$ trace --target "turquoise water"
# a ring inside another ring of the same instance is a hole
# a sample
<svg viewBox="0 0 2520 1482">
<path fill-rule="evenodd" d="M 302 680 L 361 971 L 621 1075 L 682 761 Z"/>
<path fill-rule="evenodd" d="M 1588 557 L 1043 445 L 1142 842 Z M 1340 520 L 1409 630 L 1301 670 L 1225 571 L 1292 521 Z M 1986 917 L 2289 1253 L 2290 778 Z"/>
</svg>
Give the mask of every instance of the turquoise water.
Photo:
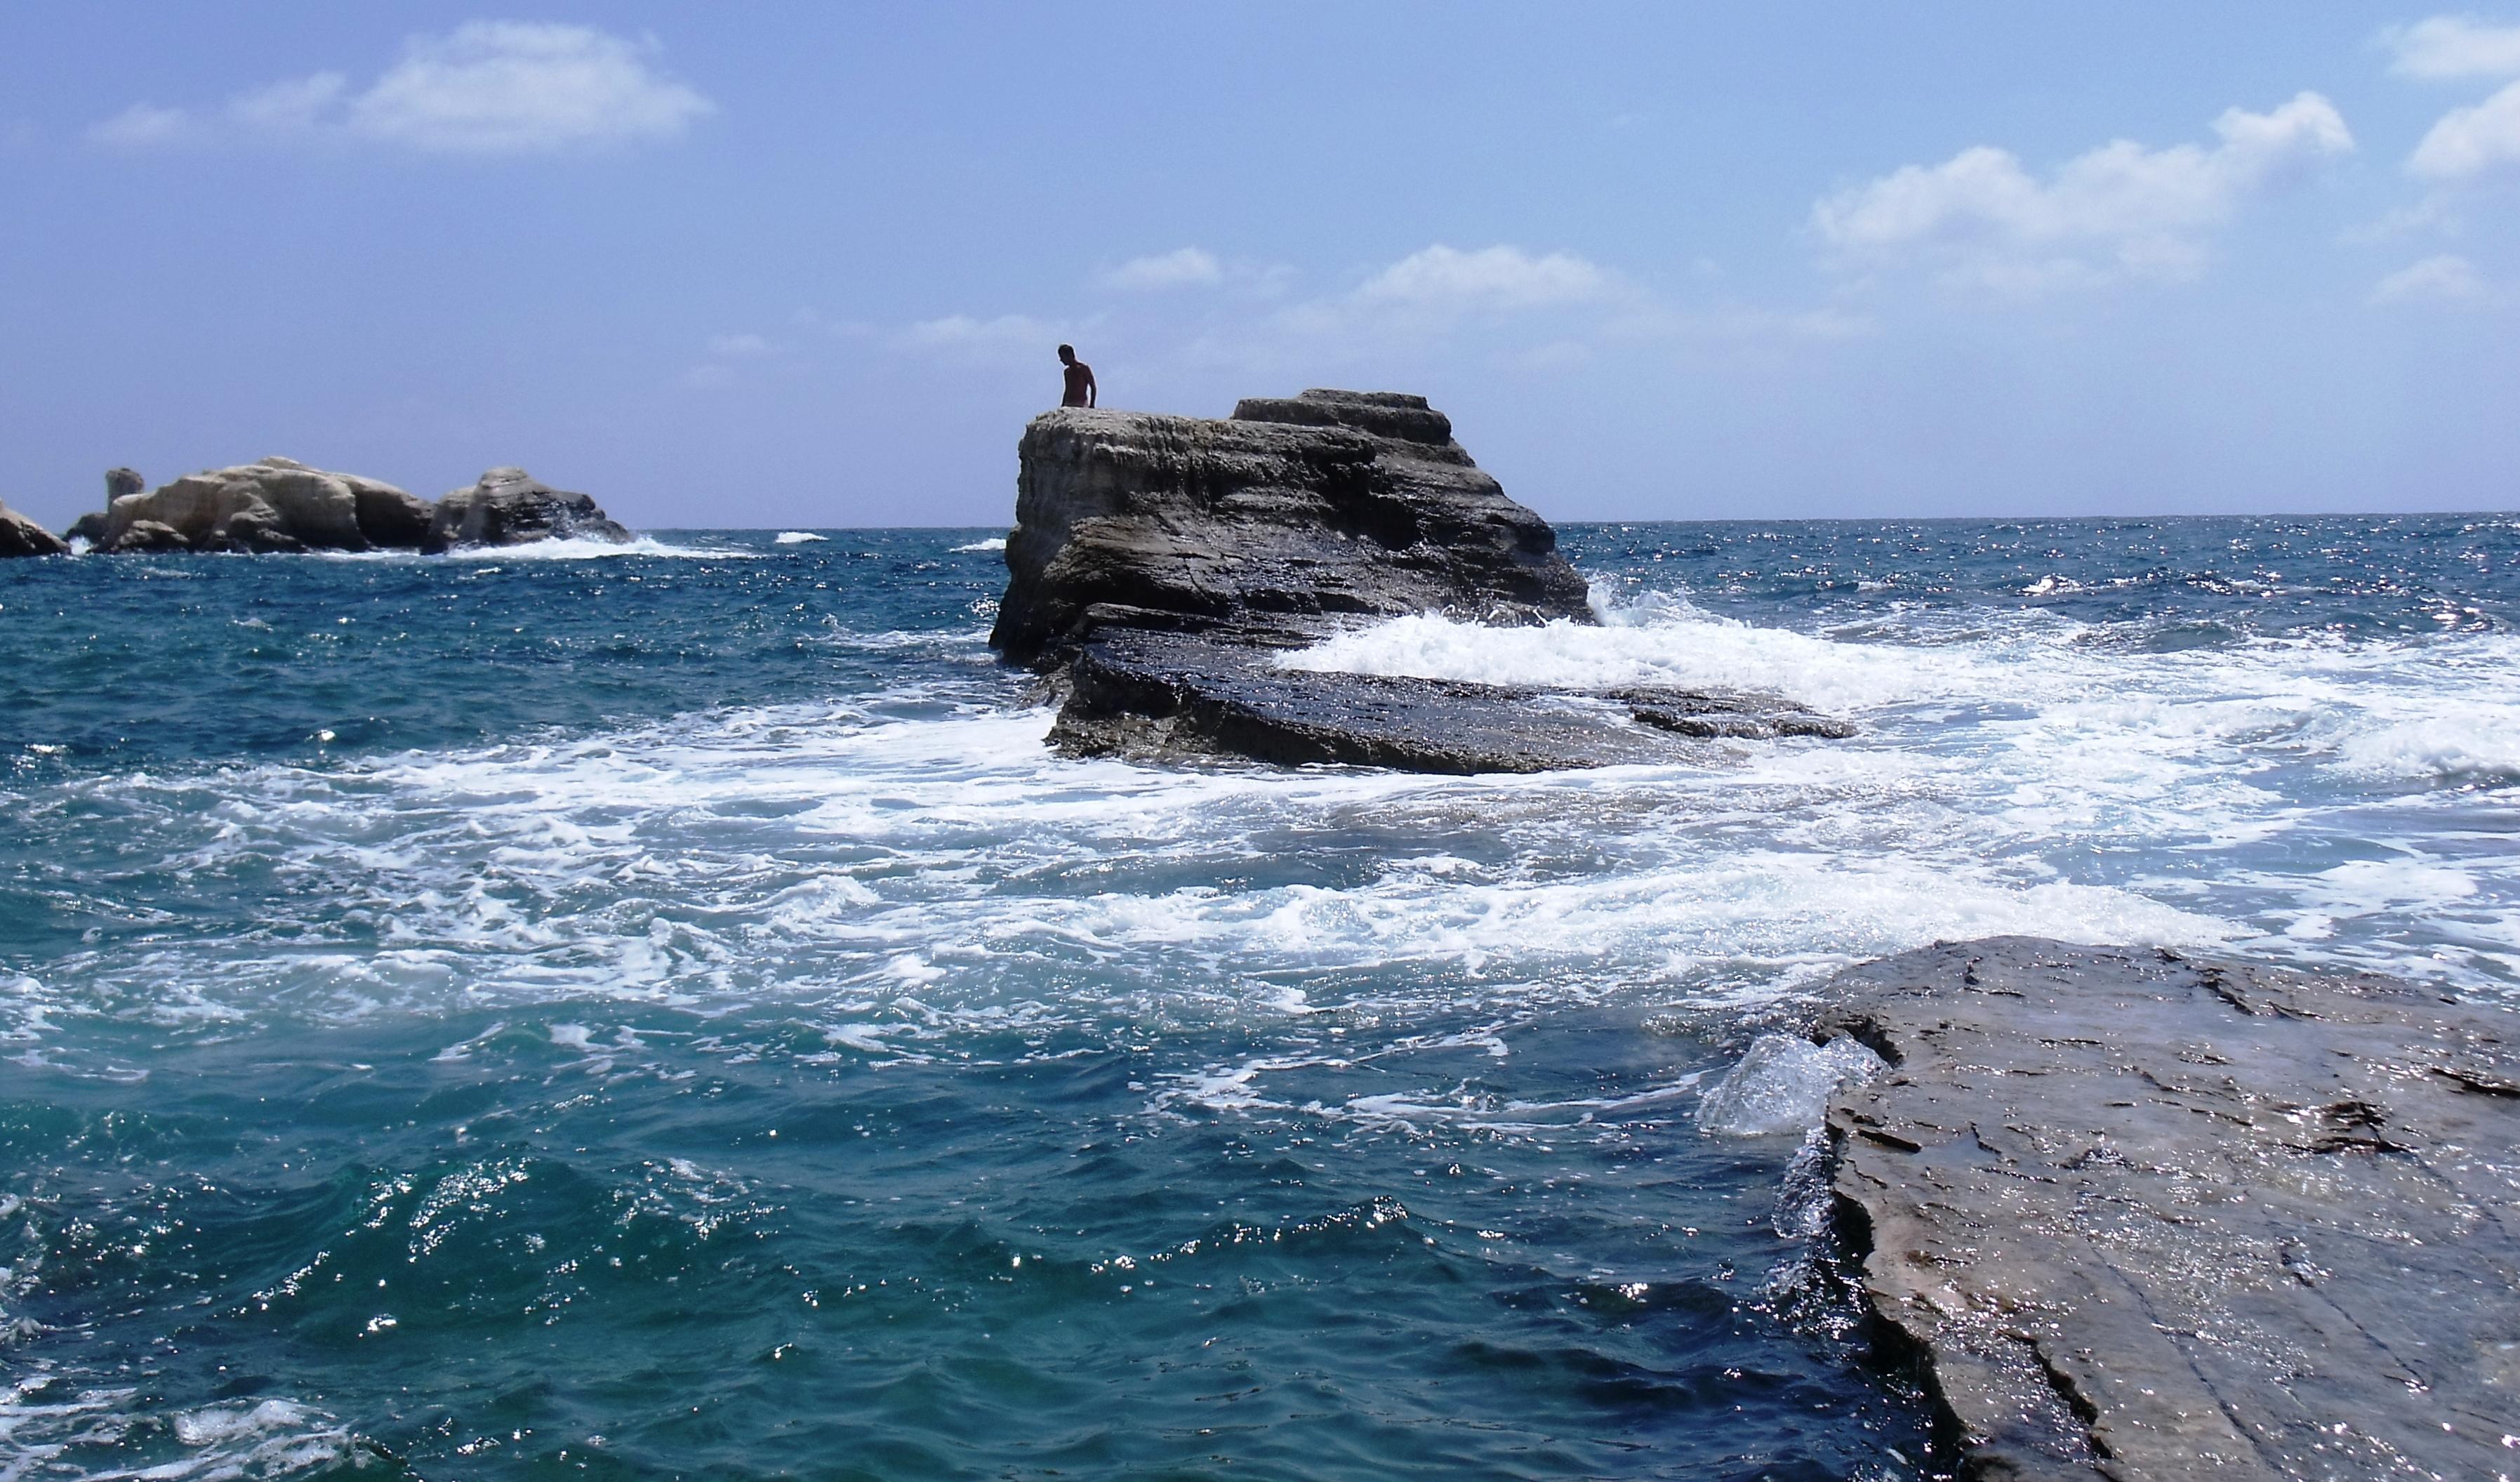
<svg viewBox="0 0 2520 1482">
<path fill-rule="evenodd" d="M 1577 526 L 1565 536 L 1607 622 L 1496 635 L 1410 618 L 1340 640 L 1305 663 L 1472 678 L 1759 684 L 1857 720 L 1855 741 L 1745 745 L 1695 766 L 1489 780 L 1060 761 L 1040 746 L 1049 717 L 982 644 L 1004 570 L 985 531 L 660 532 L 627 554 L 68 560 L 0 563 L 0 1477 L 450 1476 L 1911 1477 L 1934 1470 L 1923 1410 L 1811 1264 L 1790 1138 L 1716 1139 L 1693 1126 L 1696 1095 L 1842 964 L 1940 938 L 2008 930 L 2204 946 L 2410 972 L 2488 997 L 2520 982 L 2517 521 L 2499 516 L 2383 519 Z"/>
</svg>

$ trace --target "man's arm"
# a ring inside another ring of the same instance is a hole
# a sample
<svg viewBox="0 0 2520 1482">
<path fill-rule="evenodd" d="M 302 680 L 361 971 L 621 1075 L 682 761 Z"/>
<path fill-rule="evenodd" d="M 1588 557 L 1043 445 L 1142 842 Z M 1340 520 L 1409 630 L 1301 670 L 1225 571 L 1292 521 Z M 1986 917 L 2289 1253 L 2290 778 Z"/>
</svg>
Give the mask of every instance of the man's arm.
<svg viewBox="0 0 2520 1482">
<path fill-rule="evenodd" d="M 1087 406 L 1092 409 L 1098 405 L 1099 389 L 1090 366 L 1085 367 L 1088 394 Z"/>
</svg>

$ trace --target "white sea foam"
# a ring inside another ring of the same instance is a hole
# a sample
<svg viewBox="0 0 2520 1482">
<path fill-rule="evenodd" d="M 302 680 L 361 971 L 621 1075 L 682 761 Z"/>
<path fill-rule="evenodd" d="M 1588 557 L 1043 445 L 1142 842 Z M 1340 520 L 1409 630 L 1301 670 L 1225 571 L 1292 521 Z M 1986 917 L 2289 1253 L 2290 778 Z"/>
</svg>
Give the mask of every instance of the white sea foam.
<svg viewBox="0 0 2520 1482">
<path fill-rule="evenodd" d="M 830 538 L 814 531 L 780 531 L 774 538 L 774 544 L 785 546 L 826 542 Z"/>
<path fill-rule="evenodd" d="M 568 561 L 636 557 L 665 559 L 731 560 L 758 560 L 760 553 L 732 547 L 672 545 L 642 535 L 626 543 L 585 539 L 559 539 L 536 541 L 515 546 L 456 547 L 434 559 L 480 561 L 517 560 Z"/>
<path fill-rule="evenodd" d="M 956 546 L 951 549 L 957 553 L 987 553 L 1005 551 L 1008 543 L 1006 537 L 991 537 L 974 542 Z"/>
<path fill-rule="evenodd" d="M 830 1055 L 917 1055 L 1012 1027 L 1325 1023 L 1361 1012 L 1397 1027 L 1443 1015 L 1500 1026 L 1551 1006 L 1636 1001 L 1743 1007 L 1797 993 L 1844 963 L 1939 940 L 2012 931 L 2092 942 L 2214 943 L 2494 985 L 2511 980 L 2520 865 L 2498 849 L 2441 844 L 2444 760 L 2492 748 L 2508 641 L 2475 634 L 2393 646 L 2308 642 L 2172 654 L 2130 653 L 2052 614 L 1861 639 L 1744 627 L 1666 603 L 1596 627 L 1484 631 L 1415 617 L 1358 631 L 1304 656 L 1307 664 L 1492 679 L 1730 684 L 1781 689 L 1858 719 L 1854 741 L 1736 746 L 1709 764 L 1457 780 L 1326 769 L 1157 768 L 1058 758 L 1042 745 L 1049 719 L 945 678 L 839 703 L 720 710 L 568 740 L 180 776 L 129 775 L 59 783 L 63 851 L 112 818 L 118 878 L 154 872 L 322 883 L 272 897 L 264 920 L 213 939 L 188 935 L 181 912 L 135 897 L 115 909 L 158 926 L 42 966 L 0 1019 L 15 1053 L 47 1053 L 71 1019 L 104 1013 L 205 1032 L 285 1010 L 327 1019 L 379 1010 L 610 998 L 716 1013 L 777 1001 L 821 1023 Z M 978 653 L 976 633 L 891 636 Z M 2399 795 L 2421 816 L 2375 818 L 2366 810 Z"/>
<path fill-rule="evenodd" d="M 371 1461 L 377 1458 L 330 1416 L 311 1406 L 284 1399 L 244 1400 L 164 1412 L 134 1390 L 74 1380 L 56 1371 L 48 1359 L 23 1364 L 0 1388 L 0 1479 L 75 1476 L 86 1482 L 223 1482 L 243 1478 L 276 1479 Z M 106 1454 L 118 1441 L 163 1434 L 180 1450 L 143 1464 L 96 1469 L 72 1465 L 73 1447 Z"/>
</svg>

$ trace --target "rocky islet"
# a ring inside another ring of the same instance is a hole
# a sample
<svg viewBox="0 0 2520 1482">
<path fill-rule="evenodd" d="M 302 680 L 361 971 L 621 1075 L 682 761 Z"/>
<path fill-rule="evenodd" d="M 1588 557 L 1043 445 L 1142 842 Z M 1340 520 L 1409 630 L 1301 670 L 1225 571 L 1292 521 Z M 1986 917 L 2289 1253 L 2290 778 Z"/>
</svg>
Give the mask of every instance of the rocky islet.
<svg viewBox="0 0 2520 1482">
<path fill-rule="evenodd" d="M 1281 658 L 1358 621 L 1432 611 L 1485 624 L 1594 623 L 1584 579 L 1557 550 L 1553 530 L 1474 463 L 1422 396 L 1315 388 L 1293 397 L 1243 399 L 1226 420 L 1070 408 L 1036 417 L 1020 440 L 1016 521 L 1005 555 L 1011 575 L 990 641 L 1004 658 L 1050 674 L 1063 700 L 1050 741 L 1072 754 L 1163 759 L 1229 756 L 1284 764 L 1345 763 L 1442 773 L 1523 772 L 1703 757 L 1709 741 L 1849 735 L 1850 727 L 1775 696 L 1675 689 L 1594 691 L 1291 670 Z"/>
<path fill-rule="evenodd" d="M 491 469 L 472 485 L 433 502 L 362 475 L 318 470 L 287 458 L 271 457 L 252 463 L 190 474 L 149 491 L 137 472 L 118 468 L 106 473 L 108 508 L 84 514 L 66 533 L 102 554 L 365 552 L 379 549 L 436 553 L 461 546 L 503 546 L 548 539 L 580 539 L 625 544 L 633 537 L 585 494 L 554 489 L 516 468 Z M 0 516 L 0 555 L 67 554 L 72 547 L 17 515 Z"/>
</svg>

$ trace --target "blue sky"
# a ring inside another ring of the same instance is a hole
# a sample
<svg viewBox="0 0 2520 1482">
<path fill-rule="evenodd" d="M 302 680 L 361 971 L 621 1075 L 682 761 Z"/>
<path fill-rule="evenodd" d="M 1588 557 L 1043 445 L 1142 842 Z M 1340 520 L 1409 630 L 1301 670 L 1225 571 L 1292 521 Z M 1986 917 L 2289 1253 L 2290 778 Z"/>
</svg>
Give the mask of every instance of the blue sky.
<svg viewBox="0 0 2520 1482">
<path fill-rule="evenodd" d="M 1945 7 L 1420 4 L 667 5 L 521 10 L 428 5 L 13 3 L 0 21 L 0 497 L 58 526 L 97 500 L 110 464 L 163 478 L 276 452 L 438 493 L 513 462 L 648 527 L 1005 522 L 1017 433 L 1058 390 L 1053 345 L 1074 339 L 1114 405 L 1221 416 L 1237 397 L 1327 384 L 1424 391 L 1513 495 L 1560 519 L 2512 509 L 2520 488 L 2520 13 L 2276 4 Z"/>
</svg>

